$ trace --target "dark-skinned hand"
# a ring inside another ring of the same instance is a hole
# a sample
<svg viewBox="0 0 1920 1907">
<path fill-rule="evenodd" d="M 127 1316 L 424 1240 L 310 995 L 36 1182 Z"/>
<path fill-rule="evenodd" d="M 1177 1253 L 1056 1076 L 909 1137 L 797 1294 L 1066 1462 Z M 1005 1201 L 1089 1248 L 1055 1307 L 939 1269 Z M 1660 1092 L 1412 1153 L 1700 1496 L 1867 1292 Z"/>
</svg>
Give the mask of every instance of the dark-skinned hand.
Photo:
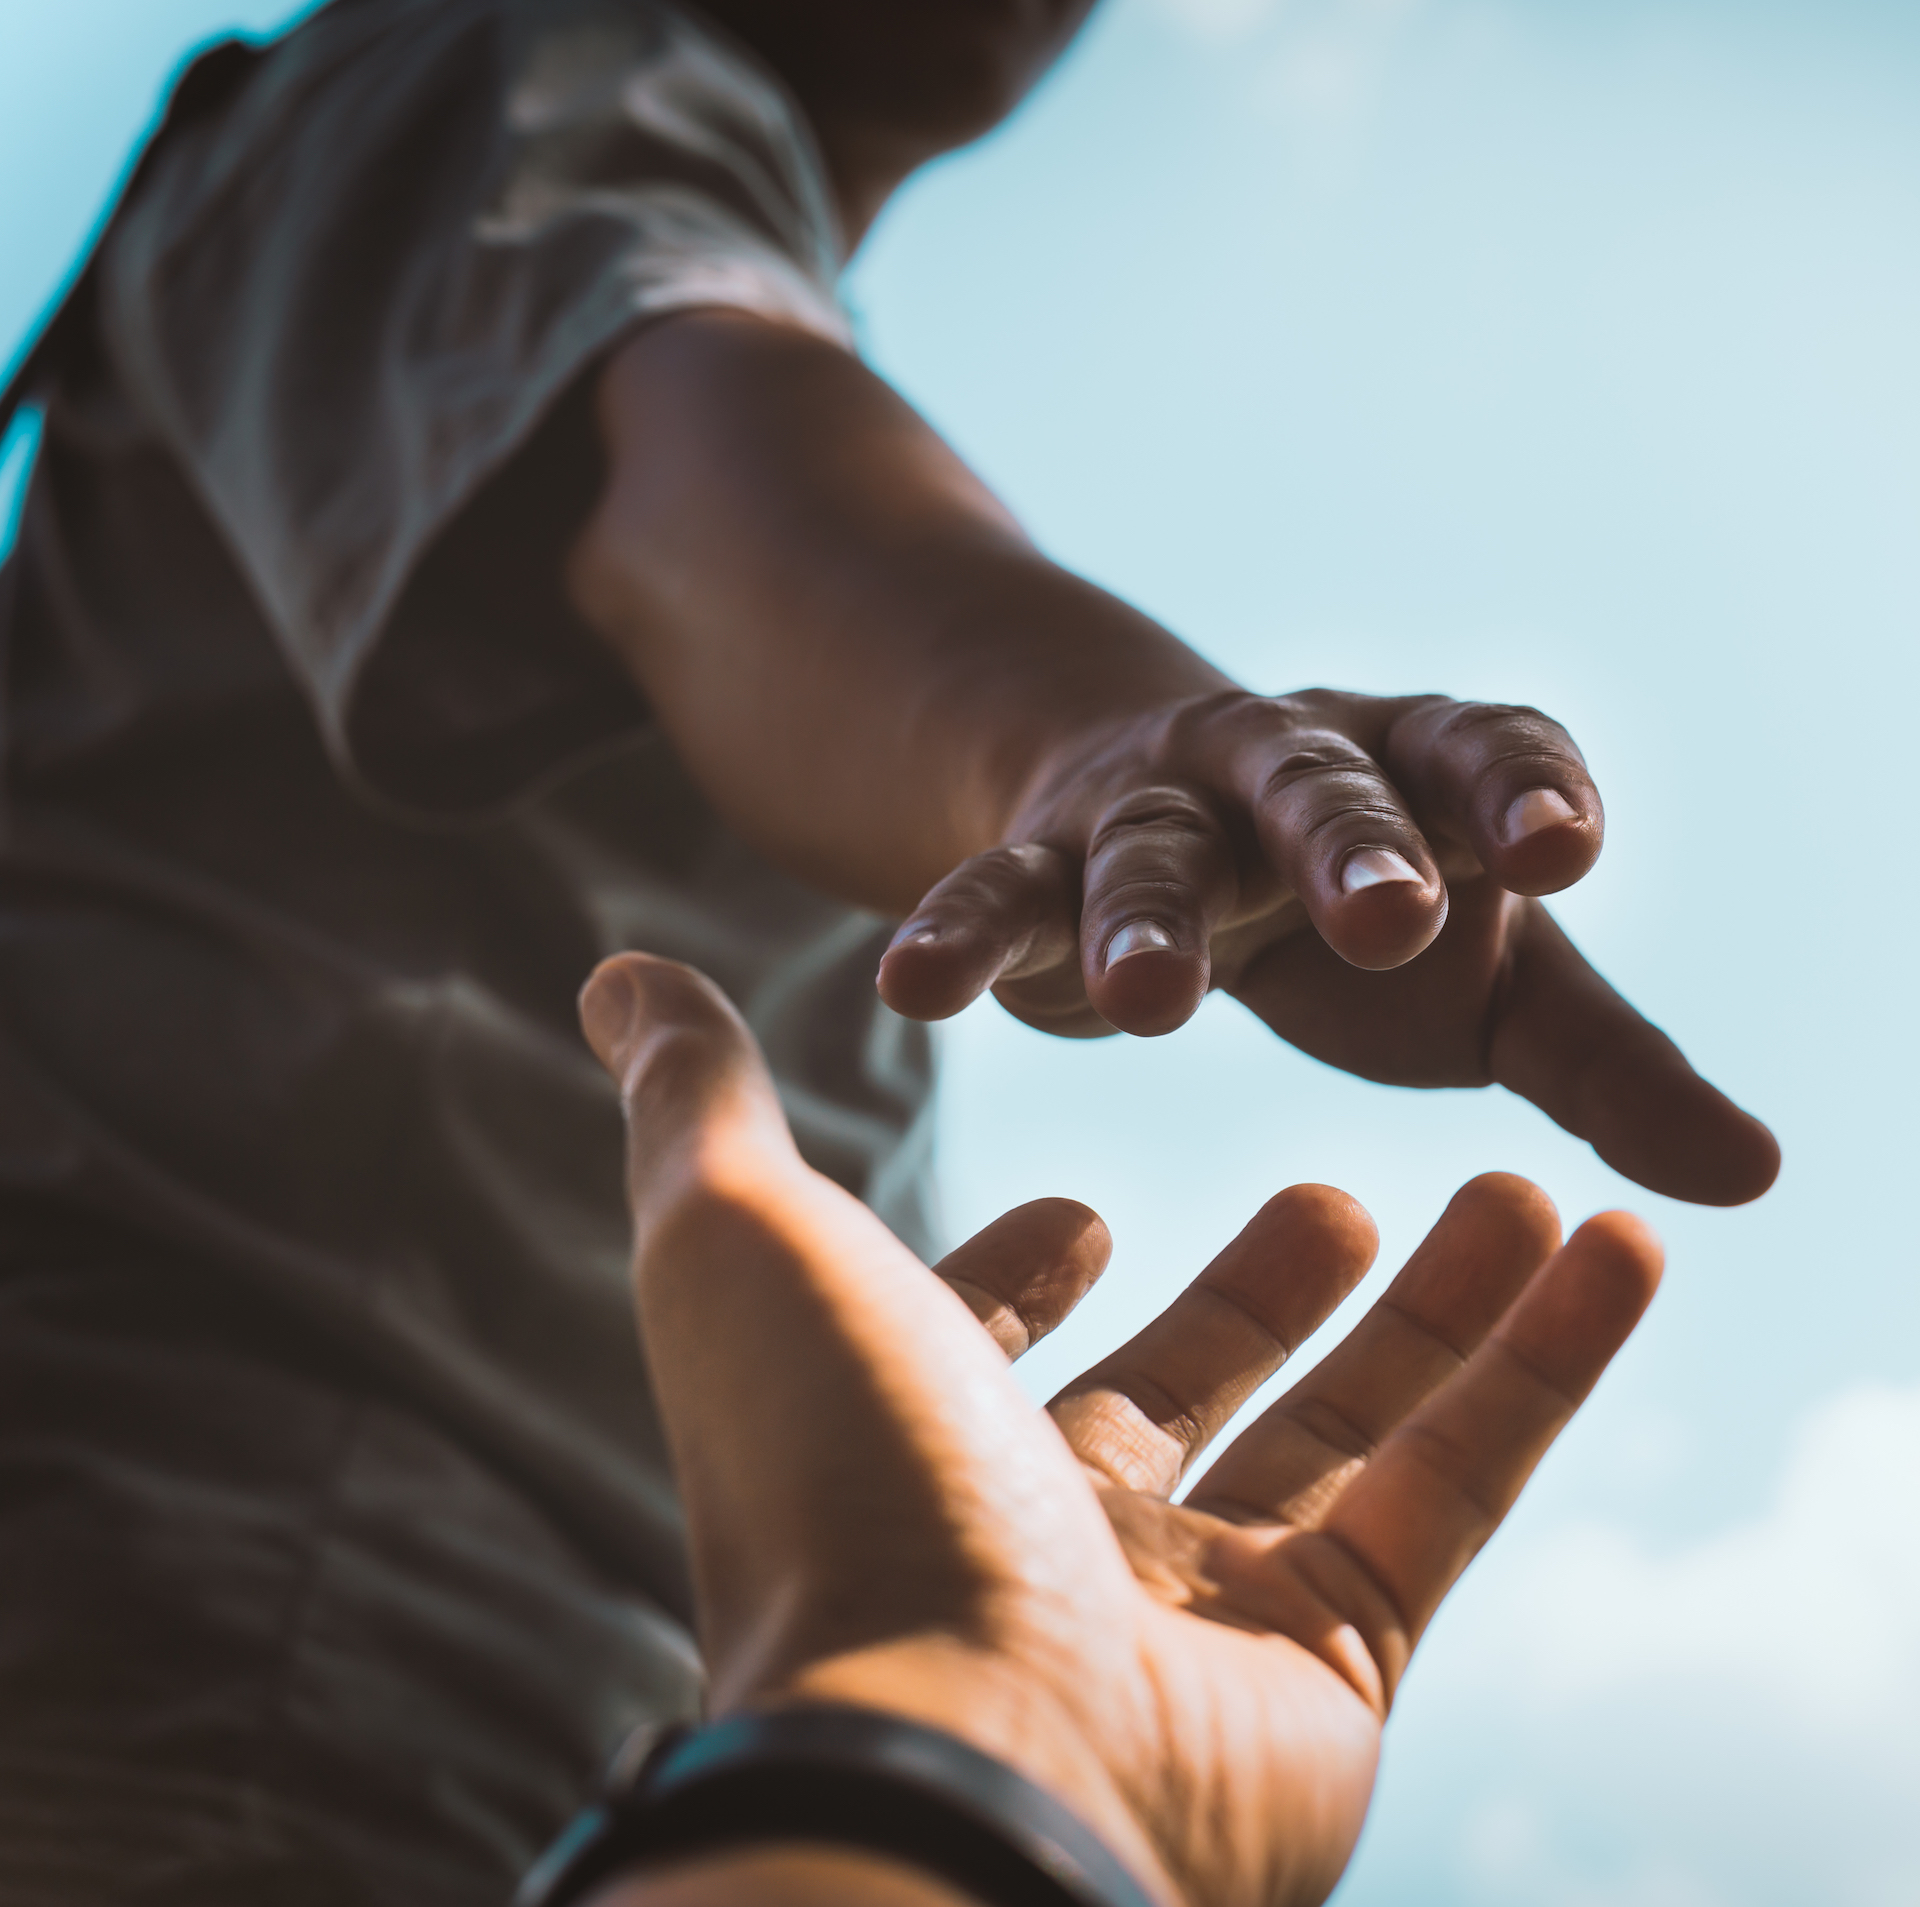
<svg viewBox="0 0 1920 1907">
<path fill-rule="evenodd" d="M 1272 699 L 1228 690 L 1116 722 L 1041 776 L 1003 846 L 965 862 L 929 893 L 898 932 L 880 971 L 882 997 L 906 1016 L 932 1020 L 954 1014 L 987 988 L 1018 1018 L 1054 1034 L 1164 1034 L 1184 1023 L 1211 986 L 1224 989 L 1302 1051 L 1367 1078 L 1410 1087 L 1506 1085 L 1534 1102 L 1626 1176 L 1674 1198 L 1729 1205 L 1755 1198 L 1774 1180 L 1780 1155 L 1769 1131 L 1696 1074 L 1675 1045 L 1606 984 L 1559 929 L 1539 899 L 1581 879 L 1601 851 L 1603 807 L 1577 747 L 1560 726 L 1532 709 L 1319 691 Z"/>
</svg>

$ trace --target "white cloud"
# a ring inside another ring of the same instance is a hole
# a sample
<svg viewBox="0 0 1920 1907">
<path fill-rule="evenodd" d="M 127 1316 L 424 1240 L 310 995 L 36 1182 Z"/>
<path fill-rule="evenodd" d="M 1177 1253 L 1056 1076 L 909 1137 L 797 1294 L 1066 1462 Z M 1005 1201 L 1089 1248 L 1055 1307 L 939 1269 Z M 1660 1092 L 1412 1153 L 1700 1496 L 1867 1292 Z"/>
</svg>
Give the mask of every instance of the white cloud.
<svg viewBox="0 0 1920 1907">
<path fill-rule="evenodd" d="M 1544 1821 L 1525 1806 L 1509 1800 L 1490 1803 L 1471 1816 L 1462 1839 L 1464 1866 L 1482 1899 L 1525 1899 L 1531 1907 L 1735 1907 L 1727 1896 L 1668 1860 L 1640 1861 L 1603 1880 L 1561 1869 Z"/>
<path fill-rule="evenodd" d="M 1565 1532 L 1531 1558 L 1515 1589 L 1516 1659 L 1531 1700 L 1552 1705 L 1640 1685 L 1719 1683 L 1765 1692 L 1796 1723 L 1824 1732 L 1914 1725 L 1920 1710 L 1920 1390 L 1875 1386 L 1843 1394 L 1803 1422 L 1792 1446 L 1775 1501 L 1765 1517 L 1669 1555 L 1656 1555 L 1615 1529 L 1592 1527 Z"/>
<path fill-rule="evenodd" d="M 1696 1542 L 1662 1551 L 1617 1528 L 1593 1524 L 1495 1541 L 1433 1637 L 1391 1732 L 1377 1838 L 1339 1907 L 1403 1900 L 1409 1876 L 1424 1872 L 1423 1901 L 1448 1907 L 1913 1907 L 1920 1902 L 1920 1837 L 1910 1828 L 1920 1790 L 1920 1389 L 1874 1384 L 1838 1394 L 1797 1424 L 1772 1502 L 1762 1514 Z M 1405 1722 L 1404 1763 L 1419 1789 L 1394 1787 L 1395 1734 Z"/>
</svg>

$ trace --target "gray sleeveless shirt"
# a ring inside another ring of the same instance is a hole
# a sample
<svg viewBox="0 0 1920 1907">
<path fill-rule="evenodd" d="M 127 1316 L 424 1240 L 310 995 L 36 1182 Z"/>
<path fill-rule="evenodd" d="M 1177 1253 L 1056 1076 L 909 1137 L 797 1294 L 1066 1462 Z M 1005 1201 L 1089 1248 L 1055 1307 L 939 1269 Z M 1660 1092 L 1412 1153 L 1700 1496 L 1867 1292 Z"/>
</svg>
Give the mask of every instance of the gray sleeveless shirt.
<svg viewBox="0 0 1920 1907">
<path fill-rule="evenodd" d="M 752 309 L 844 341 L 835 222 L 808 129 L 773 77 L 689 12 L 638 0 L 339 0 L 269 51 L 231 101 L 172 135 L 106 238 L 92 309 L 44 396 L 44 440 L 0 593 L 5 662 L 0 908 L 0 1270 L 91 1262 L 110 1250 L 152 1288 L 214 1292 L 333 1383 L 424 1425 L 492 1488 L 515 1491 L 633 1608 L 639 1706 L 684 1707 L 692 1688 L 678 1515 L 630 1318 L 617 1105 L 575 1030 L 573 995 L 597 958 L 638 947 L 695 963 L 736 999 L 768 1053 L 803 1151 L 925 1250 L 929 1042 L 873 995 L 887 924 L 811 893 L 767 866 L 720 824 L 656 730 L 638 693 L 564 602 L 557 565 L 600 480 L 585 398 L 596 363 L 634 326 L 695 305 Z"/>
</svg>

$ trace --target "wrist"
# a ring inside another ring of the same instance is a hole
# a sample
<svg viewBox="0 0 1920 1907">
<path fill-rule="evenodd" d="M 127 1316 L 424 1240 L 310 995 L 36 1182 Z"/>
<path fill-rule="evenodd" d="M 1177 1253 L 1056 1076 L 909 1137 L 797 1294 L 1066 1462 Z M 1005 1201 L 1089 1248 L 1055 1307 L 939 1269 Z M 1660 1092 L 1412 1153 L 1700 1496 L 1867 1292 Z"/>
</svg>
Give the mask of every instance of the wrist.
<svg viewBox="0 0 1920 1907">
<path fill-rule="evenodd" d="M 1168 1907 L 1172 1889 L 1144 1886 L 1136 1869 L 1077 1812 L 1014 1765 L 949 1732 L 888 1708 L 810 1700 L 637 1735 L 618 1758 L 599 1799 L 580 1814 L 527 1875 L 516 1898 L 519 1907 L 583 1907 L 624 1883 L 693 1871 L 693 1885 L 704 1895 L 720 1882 L 697 1864 L 754 1852 L 806 1846 L 894 1861 L 959 1894 L 1006 1907 Z"/>
<path fill-rule="evenodd" d="M 1244 693 L 1237 684 L 1166 629 L 1122 601 L 1035 555 L 1031 565 L 1041 572 L 1008 604 L 987 603 L 980 618 L 999 622 L 996 638 L 974 644 L 982 680 L 951 699 L 970 731 L 992 739 L 980 755 L 968 826 L 974 852 L 1033 836 L 1036 820 L 1090 806 L 1090 792 L 1164 750 L 1188 711 Z"/>
<path fill-rule="evenodd" d="M 899 1717 L 940 1731 L 1005 1765 L 1058 1801 L 1098 1836 L 1159 1902 L 1176 1902 L 1180 1897 L 1114 1763 L 1125 1764 L 1131 1734 L 1124 1717 L 1097 1715 L 1065 1700 L 1015 1650 L 981 1650 L 944 1636 L 882 1645 L 816 1661 L 773 1688 L 757 1691 L 741 1708 L 765 1713 L 809 1705 L 843 1705 Z"/>
<path fill-rule="evenodd" d="M 701 1856 L 656 1872 L 617 1878 L 589 1898 L 582 1907 L 738 1907 L 749 1901 L 757 1907 L 981 1907 L 977 1901 L 933 1877 L 883 1855 L 857 1850 L 826 1849 L 797 1843 Z"/>
</svg>

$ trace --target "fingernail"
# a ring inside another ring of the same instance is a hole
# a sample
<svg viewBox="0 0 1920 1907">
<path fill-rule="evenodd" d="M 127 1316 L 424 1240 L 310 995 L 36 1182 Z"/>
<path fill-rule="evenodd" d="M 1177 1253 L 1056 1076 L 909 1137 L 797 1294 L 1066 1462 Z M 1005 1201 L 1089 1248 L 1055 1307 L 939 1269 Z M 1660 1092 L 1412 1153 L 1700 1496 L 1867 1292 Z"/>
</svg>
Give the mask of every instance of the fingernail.
<svg viewBox="0 0 1920 1907">
<path fill-rule="evenodd" d="M 1138 920 L 1124 925 L 1107 942 L 1104 966 L 1109 969 L 1120 961 L 1136 953 L 1151 950 L 1168 951 L 1177 950 L 1178 943 L 1167 929 L 1152 921 Z"/>
<path fill-rule="evenodd" d="M 941 937 L 939 928 L 929 925 L 915 925 L 910 923 L 898 930 L 889 947 L 894 948 L 911 945 L 922 946 L 933 944 Z"/>
<path fill-rule="evenodd" d="M 1392 849 L 1379 847 L 1365 847 L 1353 851 L 1344 863 L 1341 878 L 1342 891 L 1350 894 L 1375 885 L 1393 883 L 1421 884 L 1422 877 L 1404 857 Z"/>
<path fill-rule="evenodd" d="M 627 1048 L 630 1044 L 639 1005 L 639 993 L 624 966 L 610 961 L 592 973 L 581 993 L 579 1007 L 582 1028 L 590 1046 L 608 1072 L 619 1078 Z"/>
<path fill-rule="evenodd" d="M 1502 824 L 1503 840 L 1510 845 L 1540 830 L 1578 819 L 1578 813 L 1556 789 L 1537 787 L 1520 794 L 1506 809 Z"/>
</svg>

